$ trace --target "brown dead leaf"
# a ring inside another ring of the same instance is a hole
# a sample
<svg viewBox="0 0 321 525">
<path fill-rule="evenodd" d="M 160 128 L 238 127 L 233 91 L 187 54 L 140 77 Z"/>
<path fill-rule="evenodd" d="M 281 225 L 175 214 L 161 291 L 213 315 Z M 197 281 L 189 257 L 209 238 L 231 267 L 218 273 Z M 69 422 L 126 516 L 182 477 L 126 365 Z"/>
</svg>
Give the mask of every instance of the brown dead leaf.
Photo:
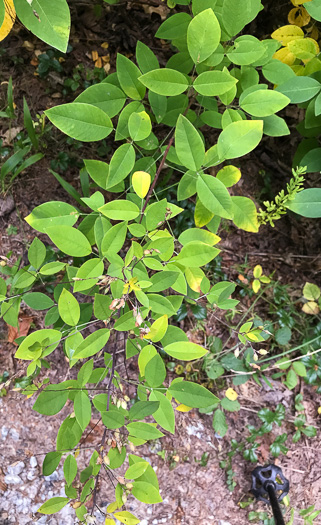
<svg viewBox="0 0 321 525">
<path fill-rule="evenodd" d="M 100 68 L 102 68 L 103 65 L 101 57 L 97 57 L 99 58 L 95 61 L 95 67 Z"/>
<path fill-rule="evenodd" d="M 151 15 L 152 13 L 156 13 L 160 15 L 161 19 L 164 20 L 166 19 L 168 14 L 170 10 L 167 6 L 168 5 L 161 5 L 157 7 L 147 5 L 143 5 L 143 10 L 144 8 L 145 13 Z"/>
<path fill-rule="evenodd" d="M 307 314 L 311 315 L 315 315 L 319 313 L 320 310 L 318 304 L 314 301 L 309 301 L 302 306 L 302 311 Z"/>
<path fill-rule="evenodd" d="M 15 344 L 15 339 L 19 337 L 26 336 L 28 333 L 31 325 L 33 321 L 33 318 L 29 316 L 25 315 L 21 315 L 18 320 L 19 324 L 19 328 L 8 325 L 8 342 L 12 343 L 17 346 L 18 346 L 16 342 Z"/>
<path fill-rule="evenodd" d="M 16 137 L 20 132 L 23 128 L 21 127 L 12 127 L 12 128 L 7 130 L 3 135 L 3 146 L 6 146 L 11 144 L 12 140 L 16 138 Z"/>
</svg>

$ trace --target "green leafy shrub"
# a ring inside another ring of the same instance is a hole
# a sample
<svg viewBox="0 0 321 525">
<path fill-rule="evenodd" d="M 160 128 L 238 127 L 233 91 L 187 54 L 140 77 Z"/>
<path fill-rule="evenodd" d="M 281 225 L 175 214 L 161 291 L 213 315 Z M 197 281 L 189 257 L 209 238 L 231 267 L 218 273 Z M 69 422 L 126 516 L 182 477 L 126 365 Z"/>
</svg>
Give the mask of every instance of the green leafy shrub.
<svg viewBox="0 0 321 525">
<path fill-rule="evenodd" d="M 231 297 L 236 284 L 225 280 L 212 283 L 203 269 L 220 254 L 218 230 L 223 219 L 248 232 L 259 232 L 259 220 L 255 203 L 249 198 L 235 195 L 241 175 L 240 169 L 230 163 L 255 149 L 264 136 L 281 136 L 289 133 L 285 120 L 275 114 L 291 102 L 292 91 L 284 89 L 273 90 L 260 81 L 258 70 L 271 63 L 279 44 L 271 39 L 260 41 L 251 35 L 237 36 L 262 8 L 259 0 L 246 2 L 246 8 L 237 0 L 214 1 L 205 4 L 192 0 L 192 15 L 182 11 L 171 15 L 158 29 L 155 37 L 170 41 L 174 52 L 163 69 L 156 56 L 142 41 L 137 43 L 135 63 L 119 53 L 115 71 L 101 83 L 90 86 L 72 102 L 51 108 L 45 112 L 51 123 L 72 139 L 84 142 L 101 141 L 114 134 L 110 163 L 85 158 L 82 182 L 83 196 L 73 191 L 78 207 L 59 201 L 51 201 L 36 207 L 25 220 L 32 228 L 55 246 L 54 250 L 35 237 L 28 250 L 29 263 L 20 268 L 19 259 L 12 268 L 3 257 L 1 269 L 7 280 L 0 279 L 1 315 L 10 326 L 18 326 L 18 316 L 21 303 L 45 313 L 44 328 L 20 339 L 15 358 L 28 361 L 27 377 L 35 381 L 22 389 L 22 394 L 37 396 L 33 409 L 47 416 L 57 415 L 68 403 L 73 407 L 58 431 L 56 450 L 46 454 L 42 472 L 49 476 L 63 460 L 67 497 L 52 498 L 40 507 L 39 512 L 51 515 L 70 503 L 81 521 L 86 521 L 88 499 L 96 500 L 100 471 L 119 469 L 128 457 L 129 467 L 115 488 L 115 500 L 107 508 L 107 518 L 134 523 L 139 521 L 126 511 L 119 511 L 130 494 L 146 504 L 162 502 L 156 475 L 150 464 L 128 450 L 164 435 L 163 431 L 175 433 L 175 411 L 196 408 L 213 413 L 213 427 L 222 437 L 228 431 L 224 411 L 240 410 L 232 389 L 221 400 L 204 386 L 181 378 L 168 379 L 164 359 L 192 362 L 209 355 L 205 348 L 189 341 L 185 333 L 171 322 L 186 299 L 192 306 L 205 304 L 224 310 L 234 310 L 239 302 Z M 243 384 L 250 376 L 259 381 L 256 362 L 258 358 L 250 343 L 264 340 L 268 336 L 262 323 L 242 320 L 240 324 L 238 354 L 226 353 L 217 367 L 210 365 L 212 378 L 220 377 L 225 370 L 238 371 L 233 384 Z M 17 14 L 26 27 L 48 43 L 66 51 L 69 29 L 69 14 L 65 0 L 43 8 L 39 23 L 27 1 L 15 0 Z M 86 438 L 92 413 L 98 413 L 104 427 L 103 435 L 77 485 L 79 443 Z M 40 371 L 50 367 L 51 354 L 61 347 L 71 370 L 71 379 L 53 385 Z M 175 224 L 184 210 L 179 204 L 194 199 L 194 225 L 175 235 Z M 118 365 L 118 354 L 126 360 L 138 355 L 139 376 L 132 381 Z M 162 196 L 157 186 L 164 175 L 177 192 L 173 202 Z M 123 394 L 123 383 L 136 390 L 132 400 Z"/>
</svg>

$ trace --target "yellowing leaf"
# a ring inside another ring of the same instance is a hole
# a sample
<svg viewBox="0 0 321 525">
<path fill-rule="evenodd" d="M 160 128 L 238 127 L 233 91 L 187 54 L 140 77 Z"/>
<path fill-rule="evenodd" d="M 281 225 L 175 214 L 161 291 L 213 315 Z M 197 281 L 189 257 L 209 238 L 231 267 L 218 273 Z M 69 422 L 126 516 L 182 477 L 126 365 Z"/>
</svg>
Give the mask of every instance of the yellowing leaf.
<svg viewBox="0 0 321 525">
<path fill-rule="evenodd" d="M 302 310 L 304 313 L 312 315 L 315 315 L 319 313 L 320 309 L 318 305 L 315 301 L 309 301 L 303 305 Z"/>
<path fill-rule="evenodd" d="M 295 39 L 304 37 L 304 33 L 302 29 L 296 26 L 292 25 L 286 25 L 279 28 L 271 34 L 272 38 L 281 42 L 284 46 L 289 42 Z"/>
<path fill-rule="evenodd" d="M 295 57 L 289 50 L 287 47 L 283 47 L 274 53 L 273 58 L 278 60 L 290 66 L 294 63 L 296 58 Z"/>
<path fill-rule="evenodd" d="M 196 203 L 196 204 L 194 212 L 194 217 L 195 225 L 200 228 L 204 226 L 209 223 L 214 216 L 214 214 L 204 207 L 200 200 L 198 199 Z"/>
<path fill-rule="evenodd" d="M 193 407 L 189 407 L 183 404 L 180 404 L 180 405 L 176 407 L 176 410 L 180 412 L 188 412 L 193 409 L 191 408 Z"/>
<path fill-rule="evenodd" d="M 185 276 L 188 284 L 192 290 L 198 293 L 201 292 L 201 283 L 205 275 L 203 271 L 199 268 L 186 268 L 185 271 Z"/>
<path fill-rule="evenodd" d="M 303 4 L 312 1 L 310 0 L 291 0 L 291 3 L 296 7 Z"/>
<path fill-rule="evenodd" d="M 321 415 L 321 406 L 319 407 L 318 408 L 318 414 Z"/>
<path fill-rule="evenodd" d="M 134 515 L 127 511 L 121 511 L 114 514 L 115 518 L 116 518 L 122 523 L 126 525 L 135 525 L 139 524 L 141 520 L 135 517 Z"/>
<path fill-rule="evenodd" d="M 238 395 L 233 388 L 228 388 L 225 394 L 226 397 L 231 401 L 235 401 L 237 399 Z"/>
<path fill-rule="evenodd" d="M 133 188 L 135 192 L 140 198 L 144 198 L 147 194 L 150 187 L 151 179 L 151 177 L 149 173 L 142 171 L 138 171 L 133 174 L 132 178 L 132 182 Z"/>
<path fill-rule="evenodd" d="M 253 271 L 253 274 L 255 278 L 257 278 L 261 277 L 263 272 L 262 267 L 261 265 L 256 265 Z"/>
<path fill-rule="evenodd" d="M 11 30 L 15 21 L 16 15 L 16 13 L 14 5 L 13 0 L 6 0 L 5 3 L 5 14 L 3 22 L 0 28 L 0 41 L 4 40 Z"/>
<path fill-rule="evenodd" d="M 255 293 L 257 293 L 259 290 L 261 286 L 260 281 L 257 279 L 255 279 L 252 284 L 252 288 Z"/>
<path fill-rule="evenodd" d="M 309 60 L 315 57 L 315 56 L 319 51 L 319 47 L 317 43 L 313 39 L 307 38 L 299 39 L 289 42 L 287 46 L 290 52 L 294 54 L 297 59 L 304 60 Z"/>
<path fill-rule="evenodd" d="M 110 518 L 107 517 L 105 520 L 105 525 L 115 525 L 115 523 L 116 523 L 114 519 Z"/>
<path fill-rule="evenodd" d="M 107 509 L 106 509 L 108 513 L 112 513 L 118 508 L 118 504 L 116 501 L 111 503 L 107 506 Z"/>
<path fill-rule="evenodd" d="M 289 13 L 288 14 L 288 20 L 290 24 L 294 24 L 296 26 L 300 28 L 306 25 L 310 22 L 311 17 L 310 16 L 304 7 L 298 7 L 291 9 Z"/>
<path fill-rule="evenodd" d="M 316 285 L 312 283 L 306 282 L 303 289 L 303 294 L 304 298 L 310 301 L 316 301 L 320 296 L 320 288 Z"/>
<path fill-rule="evenodd" d="M 154 342 L 158 342 L 159 341 L 164 337 L 168 327 L 168 317 L 167 315 L 163 315 L 155 321 L 154 322 L 151 327 L 149 333 L 143 336 L 144 339 L 148 339 Z"/>
</svg>

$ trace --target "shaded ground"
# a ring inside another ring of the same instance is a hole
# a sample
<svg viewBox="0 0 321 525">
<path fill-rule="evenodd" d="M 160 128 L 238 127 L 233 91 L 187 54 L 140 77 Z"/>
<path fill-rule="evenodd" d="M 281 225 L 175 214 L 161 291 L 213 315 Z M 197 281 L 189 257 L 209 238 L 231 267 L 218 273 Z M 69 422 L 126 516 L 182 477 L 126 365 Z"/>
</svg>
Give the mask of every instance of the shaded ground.
<svg viewBox="0 0 321 525">
<path fill-rule="evenodd" d="M 246 434 L 246 424 L 258 425 L 257 410 L 265 406 L 273 410 L 278 402 L 286 406 L 287 420 L 278 431 L 293 435 L 293 398 L 299 392 L 303 393 L 308 424 L 320 425 L 317 411 L 321 398 L 301 383 L 292 394 L 277 382 L 273 391 L 251 382 L 236 388 L 243 409 L 238 413 L 229 415 L 229 432 L 224 439 L 219 439 L 212 430 L 211 417 L 197 413 L 177 414 L 177 432 L 175 437 L 168 434 L 158 443 L 138 449 L 156 468 L 164 503 L 159 505 L 145 505 L 130 499 L 126 508 L 141 518 L 141 525 L 165 523 L 172 525 L 235 525 L 248 523 L 248 512 L 252 510 L 267 510 L 263 504 L 253 504 L 242 510 L 237 504 L 249 498 L 251 464 L 238 455 L 234 457 L 232 465 L 237 485 L 232 494 L 228 491 L 225 472 L 218 463 L 226 457 L 231 439 L 242 440 Z M 0 80 L 5 81 L 12 75 L 20 122 L 22 97 L 26 96 L 32 112 L 40 112 L 55 104 L 73 99 L 85 87 L 63 95 L 62 78 L 71 77 L 77 64 L 93 69 L 92 50 L 110 54 L 110 65 L 113 72 L 117 50 L 130 56 L 134 53 L 137 37 L 156 50 L 161 64 L 165 65 L 168 49 L 152 38 L 162 16 L 166 15 L 166 7 L 139 7 L 128 12 L 124 5 L 111 10 L 98 20 L 89 9 L 80 6 L 73 14 L 75 22 L 71 42 L 74 48 L 63 63 L 64 72 L 61 76 L 53 71 L 43 80 L 35 76 L 38 52 L 47 48 L 31 35 L 20 29 L 5 42 Z M 48 497 L 64 495 L 62 468 L 47 478 L 41 476 L 41 464 L 45 453 L 55 448 L 55 439 L 60 423 L 70 411 L 69 407 L 53 418 L 44 417 L 32 411 L 33 399 L 27 400 L 12 391 L 0 401 L 0 525 L 43 523 L 69 525 L 76 523 L 72 509 L 68 507 L 52 518 L 36 514 L 37 507 Z M 235 266 L 243 263 L 246 257 L 251 268 L 260 262 L 267 274 L 274 270 L 282 283 L 294 282 L 300 288 L 307 279 L 316 283 L 320 277 L 320 233 L 315 222 L 291 216 L 278 222 L 275 229 L 265 227 L 259 236 L 233 230 L 222 232 L 223 267 L 234 279 L 239 271 Z M 79 187 L 77 161 L 83 157 L 98 155 L 86 145 L 77 150 L 72 144 L 67 146 L 60 132 L 52 131 L 44 137 L 47 144 L 46 158 L 20 177 L 9 193 L 0 202 L 0 239 L 1 253 L 12 251 L 12 258 L 23 255 L 34 235 L 23 219 L 35 206 L 51 199 L 72 200 L 48 172 L 49 162 L 57 158 L 59 151 L 67 152 L 70 159 L 69 167 L 63 174 L 75 187 Z M 250 195 L 256 198 L 269 198 L 284 186 L 291 173 L 289 167 L 299 137 L 295 134 L 278 139 L 266 138 L 256 151 L 242 160 L 243 181 L 238 187 L 239 195 Z M 313 439 L 303 438 L 296 445 L 292 444 L 288 453 L 276 460 L 291 483 L 290 501 L 292 506 L 299 509 L 321 502 L 321 448 L 319 435 Z M 24 372 L 24 365 L 14 360 L 15 346 L 7 341 L 7 327 L 0 323 L 0 374 L 5 370 L 20 377 Z M 104 510 L 113 497 L 110 480 L 102 480 L 97 504 Z M 225 328 L 216 318 L 209 316 L 205 333 L 219 336 L 226 333 Z M 54 383 L 65 378 L 66 370 L 63 356 L 56 351 Z M 259 459 L 262 464 L 275 459 L 269 457 L 268 448 L 274 436 L 270 434 L 259 448 Z M 273 16 L 268 16 L 262 37 L 273 31 Z M 287 121 L 293 129 L 298 117 L 288 110 Z M 209 453 L 207 465 L 200 466 L 203 453 Z M 317 177 L 309 176 L 308 185 L 317 185 Z M 185 329 L 193 328 L 194 319 L 185 322 Z M 108 51 L 101 51 L 101 42 L 109 43 Z M 90 447 L 95 446 L 91 436 L 85 443 Z M 296 514 L 294 524 L 304 523 Z M 33 317 L 36 326 L 40 325 L 42 319 Z M 97 522 L 104 522 L 101 514 L 97 513 Z M 105 152 L 100 158 L 108 157 L 108 143 Z M 32 46 L 22 46 L 26 39 Z M 5 85 L 0 93 L 4 99 Z M 6 126 L 1 132 L 2 137 L 7 131 Z M 102 432 L 99 425 L 94 432 Z"/>
</svg>

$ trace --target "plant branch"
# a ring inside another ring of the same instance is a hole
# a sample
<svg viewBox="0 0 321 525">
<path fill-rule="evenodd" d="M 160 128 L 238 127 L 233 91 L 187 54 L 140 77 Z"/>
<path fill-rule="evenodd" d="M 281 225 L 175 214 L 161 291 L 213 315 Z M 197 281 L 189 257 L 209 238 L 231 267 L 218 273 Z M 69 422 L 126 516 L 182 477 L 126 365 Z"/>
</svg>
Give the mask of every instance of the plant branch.
<svg viewBox="0 0 321 525">
<path fill-rule="evenodd" d="M 173 136 L 169 141 L 169 142 L 165 151 L 162 159 L 156 172 L 154 180 L 147 194 L 145 202 L 141 212 L 141 217 L 139 223 L 143 222 L 142 221 L 145 210 L 150 199 L 154 189 L 156 185 L 161 171 L 165 163 L 166 158 L 169 152 L 169 150 L 172 145 L 174 138 Z"/>
</svg>

